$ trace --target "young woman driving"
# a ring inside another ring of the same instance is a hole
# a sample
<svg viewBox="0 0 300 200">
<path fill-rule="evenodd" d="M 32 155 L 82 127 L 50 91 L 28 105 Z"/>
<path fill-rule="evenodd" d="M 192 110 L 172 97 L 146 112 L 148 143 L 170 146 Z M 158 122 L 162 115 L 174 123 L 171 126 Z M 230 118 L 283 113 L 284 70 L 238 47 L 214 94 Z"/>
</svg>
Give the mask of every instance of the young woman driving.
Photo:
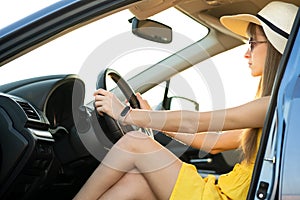
<svg viewBox="0 0 300 200">
<path fill-rule="evenodd" d="M 257 93 L 256 100 L 234 108 L 209 112 L 173 111 L 151 111 L 147 102 L 137 95 L 141 105 L 142 109 L 131 109 L 120 119 L 120 114 L 125 106 L 110 92 L 100 89 L 95 92 L 95 104 L 99 113 L 105 113 L 122 123 L 155 129 L 163 131 L 168 135 L 187 144 L 197 148 L 203 148 L 204 143 L 212 141 L 213 146 L 208 147 L 208 151 L 215 153 L 220 151 L 242 147 L 244 154 L 244 160 L 235 166 L 231 172 L 220 176 L 217 182 L 215 177 L 211 175 L 205 178 L 201 177 L 194 166 L 183 162 L 176 156 L 151 138 L 140 132 L 130 132 L 123 136 L 111 149 L 101 163 L 75 197 L 80 200 L 89 199 L 205 199 L 246 199 L 251 180 L 252 172 L 263 125 L 268 106 L 273 83 L 279 62 L 284 49 L 298 8 L 290 4 L 279 2 L 271 2 L 255 16 L 247 14 L 221 17 L 221 22 L 225 27 L 238 34 L 249 38 L 250 47 L 245 54 L 253 76 L 261 76 L 261 81 Z M 215 134 L 201 132 L 232 130 L 222 134 L 215 140 Z"/>
</svg>

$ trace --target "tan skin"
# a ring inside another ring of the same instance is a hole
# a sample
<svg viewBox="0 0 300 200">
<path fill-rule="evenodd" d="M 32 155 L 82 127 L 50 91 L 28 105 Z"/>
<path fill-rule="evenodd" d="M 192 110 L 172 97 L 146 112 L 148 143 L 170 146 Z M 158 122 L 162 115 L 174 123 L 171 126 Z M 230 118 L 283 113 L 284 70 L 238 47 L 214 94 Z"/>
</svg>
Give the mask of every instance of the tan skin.
<svg viewBox="0 0 300 200">
<path fill-rule="evenodd" d="M 130 132 L 125 135 L 115 144 L 101 163 L 78 193 L 74 198 L 82 200 L 90 199 L 169 199 L 176 181 L 177 177 L 182 165 L 182 161 L 172 153 L 163 147 L 156 141 L 142 133 L 138 132 Z M 196 148 L 203 148 L 213 153 L 221 152 L 225 150 L 238 148 L 240 144 L 240 139 L 241 129 L 246 128 L 251 128 L 262 127 L 263 125 L 269 102 L 269 97 L 264 97 L 234 108 L 209 112 L 173 111 L 155 111 L 149 110 L 149 105 L 138 93 L 137 97 L 141 105 L 141 109 L 133 109 L 125 119 L 124 123 L 151 128 L 163 131 L 170 136 Z M 95 92 L 95 105 L 99 113 L 106 113 L 117 120 L 124 106 L 113 94 L 107 91 L 100 89 Z M 256 69 L 263 66 L 262 62 L 265 58 L 265 54 L 257 52 L 267 50 L 266 44 L 257 44 L 252 52 L 248 50 L 245 55 L 252 71 L 252 75 L 259 74 Z M 215 131 L 221 130 L 237 130 L 235 131 L 229 131 L 222 134 L 202 133 L 200 132 Z M 208 144 L 204 148 L 202 144 Z M 256 38 L 259 39 L 259 33 Z"/>
</svg>

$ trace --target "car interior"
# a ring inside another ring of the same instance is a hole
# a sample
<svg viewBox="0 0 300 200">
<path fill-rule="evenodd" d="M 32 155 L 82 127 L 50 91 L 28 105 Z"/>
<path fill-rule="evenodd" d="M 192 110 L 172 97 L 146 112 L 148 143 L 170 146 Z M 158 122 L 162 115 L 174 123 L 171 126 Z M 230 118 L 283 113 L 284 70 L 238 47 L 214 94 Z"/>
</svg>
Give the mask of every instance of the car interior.
<svg viewBox="0 0 300 200">
<path fill-rule="evenodd" d="M 88 90 L 103 88 L 113 91 L 122 100 L 128 100 L 132 107 L 139 108 L 137 100 L 132 97 L 137 92 L 150 96 L 156 96 L 160 101 L 151 109 L 164 110 L 174 109 L 177 101 L 185 109 L 198 110 L 201 105 L 192 98 L 183 95 L 177 96 L 171 92 L 183 89 L 185 82 L 181 82 L 181 87 L 172 83 L 175 76 L 199 63 L 207 63 L 208 59 L 217 55 L 244 44 L 248 40 L 234 34 L 223 27 L 219 20 L 220 16 L 244 13 L 255 14 L 272 0 L 166 0 L 160 1 L 154 0 L 84 1 L 69 1 L 57 3 L 43 12 L 33 14 L 29 17 L 3 29 L 0 34 L 0 68 L 34 50 L 88 24 L 101 20 L 110 15 L 127 9 L 132 13 L 133 19 L 122 19 L 137 25 L 165 10 L 173 7 L 208 28 L 208 33 L 202 39 L 191 44 L 153 65 L 145 67 L 137 73 L 132 75 L 121 76 L 119 72 L 111 69 L 100 71 L 98 67 L 91 71 L 95 76 L 89 80 L 91 84 L 86 81 L 90 77 L 83 74 L 54 74 L 15 81 L 0 85 L 0 199 L 72 199 L 104 157 L 109 149 L 122 135 L 131 130 L 140 129 L 136 127 L 121 126 L 106 116 L 99 116 L 94 108 L 93 101 L 87 100 Z M 241 159 L 239 150 L 233 150 L 215 154 L 208 153 L 204 150 L 195 149 L 179 142 L 156 130 L 143 129 L 142 131 L 148 134 L 184 161 L 195 165 L 202 176 L 209 174 L 218 175 L 229 172 Z M 144 39 L 164 43 L 167 36 L 148 38 L 144 35 Z M 220 78 L 212 76 L 205 81 L 211 83 Z M 300 2 L 296 0 L 283 0 L 299 6 Z M 99 55 L 92 53 L 90 59 L 98 59 Z M 216 107 L 223 107 L 223 103 L 214 102 Z M 224 98 L 222 92 L 215 98 Z M 132 34 L 142 35 L 132 30 Z M 115 51 L 115 49 L 110 49 L 102 51 Z M 220 91 L 212 89 L 211 93 Z M 207 77 L 212 72 L 207 71 Z"/>
</svg>

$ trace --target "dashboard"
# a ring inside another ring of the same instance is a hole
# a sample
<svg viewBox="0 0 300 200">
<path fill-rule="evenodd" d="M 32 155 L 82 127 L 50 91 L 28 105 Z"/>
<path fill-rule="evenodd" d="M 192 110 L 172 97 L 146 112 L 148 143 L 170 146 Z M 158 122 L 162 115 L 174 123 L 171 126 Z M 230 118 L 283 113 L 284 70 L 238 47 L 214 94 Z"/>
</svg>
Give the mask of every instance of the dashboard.
<svg viewBox="0 0 300 200">
<path fill-rule="evenodd" d="M 0 86 L 0 148 L 0 199 L 50 199 L 57 196 L 60 192 L 63 199 L 70 199 L 77 191 L 90 175 L 91 173 L 99 163 L 94 157 L 90 155 L 81 142 L 74 123 L 74 119 L 78 113 L 78 109 L 83 105 L 85 92 L 85 87 L 83 81 L 75 75 L 54 75 L 24 80 Z"/>
</svg>

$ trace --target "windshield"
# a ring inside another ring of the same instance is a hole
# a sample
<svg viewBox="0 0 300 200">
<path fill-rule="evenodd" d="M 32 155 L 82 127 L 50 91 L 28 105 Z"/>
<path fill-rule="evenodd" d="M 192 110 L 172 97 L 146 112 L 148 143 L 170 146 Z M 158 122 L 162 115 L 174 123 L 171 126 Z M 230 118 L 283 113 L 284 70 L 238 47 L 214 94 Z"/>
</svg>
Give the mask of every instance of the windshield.
<svg viewBox="0 0 300 200">
<path fill-rule="evenodd" d="M 85 102 L 92 101 L 96 80 L 100 70 L 108 67 L 114 69 L 118 72 L 126 79 L 130 78 L 149 67 L 165 59 L 171 55 L 184 48 L 205 37 L 209 32 L 208 28 L 202 25 L 174 8 L 171 8 L 149 18 L 172 27 L 173 33 L 173 43 L 160 45 L 156 43 L 139 38 L 131 33 L 131 24 L 128 20 L 132 18 L 133 14 L 128 10 L 123 10 L 74 30 L 60 37 L 55 39 L 32 51 L 0 67 L 0 85 L 29 78 L 58 74 L 78 74 L 84 81 L 86 88 L 86 95 Z M 242 46 L 219 55 L 215 56 L 210 59 L 221 75 L 225 92 L 232 101 L 227 101 L 228 106 L 237 105 L 244 102 L 255 95 L 256 87 L 258 79 L 254 79 L 250 76 L 246 61 L 243 55 L 247 47 Z M 22 10 L 20 6 L 14 7 L 17 1 L 11 1 L 0 8 L 5 12 L 1 12 L 2 18 L 15 14 L 17 17 L 10 19 L 11 22 L 36 11 L 33 9 L 42 8 L 56 1 L 41 1 L 27 0 Z M 203 103 L 205 99 L 203 94 L 204 88 L 197 100 L 201 99 L 201 109 L 210 109 L 210 100 Z M 195 79 L 190 76 L 186 79 L 192 82 L 191 85 L 198 90 L 199 84 L 199 77 Z M 6 12 L 5 7 L 9 10 L 20 9 L 16 12 Z M 26 6 L 35 4 L 29 10 L 25 10 Z M 232 59 L 228 59 L 228 57 L 234 57 L 237 62 L 234 64 Z M 95 69 L 92 73 L 90 60 Z M 96 51 L 97 56 L 92 58 Z M 1 25 L 6 24 L 1 20 Z"/>
<path fill-rule="evenodd" d="M 3 84 L 18 80 L 40 76 L 56 74 L 77 74 L 81 69 L 83 65 L 91 53 L 97 49 L 105 49 L 105 45 L 109 44 L 111 49 L 119 50 L 121 46 L 127 46 L 129 36 L 131 42 L 143 40 L 131 34 L 131 24 L 127 21 L 134 16 L 130 11 L 124 10 L 75 30 L 44 45 L 8 63 L 0 68 L 1 79 L 0 84 Z M 171 8 L 150 18 L 166 24 L 173 28 L 173 44 L 179 44 L 173 48 L 174 52 L 168 52 L 159 47 L 149 48 L 138 48 L 128 50 L 113 58 L 105 65 L 115 69 L 122 75 L 137 73 L 145 67 L 156 63 L 177 51 L 204 37 L 208 33 L 208 29 L 174 8 Z M 99 58 L 99 65 L 102 65 L 104 58 Z M 182 39 L 183 35 L 186 38 L 184 42 L 176 42 Z M 135 66 L 144 66 L 138 68 Z M 23 73 L 15 73 L 16 71 Z"/>
</svg>

